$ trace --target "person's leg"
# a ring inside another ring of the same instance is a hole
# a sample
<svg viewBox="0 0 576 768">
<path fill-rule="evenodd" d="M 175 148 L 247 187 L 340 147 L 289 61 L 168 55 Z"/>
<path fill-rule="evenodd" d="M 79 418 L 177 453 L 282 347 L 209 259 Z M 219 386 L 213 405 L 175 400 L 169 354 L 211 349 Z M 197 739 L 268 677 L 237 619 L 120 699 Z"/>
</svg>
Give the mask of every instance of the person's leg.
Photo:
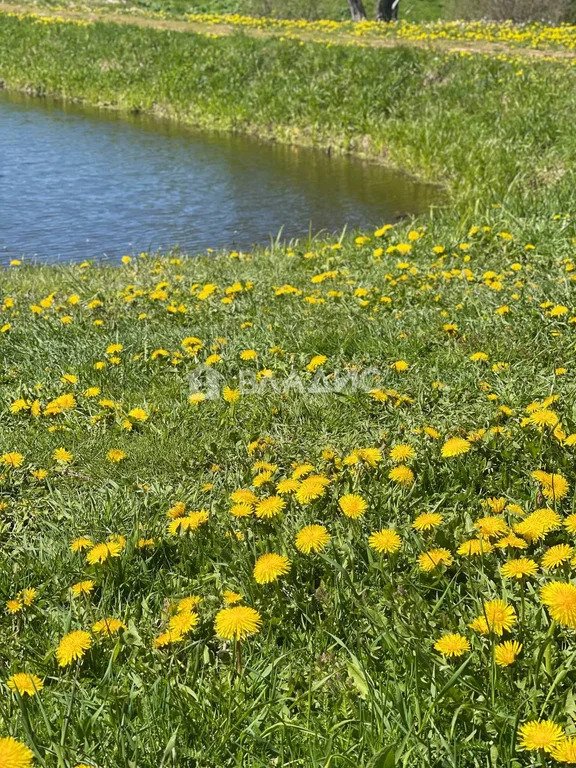
<svg viewBox="0 0 576 768">
<path fill-rule="evenodd" d="M 392 17 L 392 8 L 393 0 L 378 0 L 377 11 L 377 20 L 387 22 L 391 21 Z"/>
<path fill-rule="evenodd" d="M 398 20 L 398 14 L 399 4 L 400 0 L 393 0 L 393 2 L 391 12 L 391 20 Z"/>
</svg>

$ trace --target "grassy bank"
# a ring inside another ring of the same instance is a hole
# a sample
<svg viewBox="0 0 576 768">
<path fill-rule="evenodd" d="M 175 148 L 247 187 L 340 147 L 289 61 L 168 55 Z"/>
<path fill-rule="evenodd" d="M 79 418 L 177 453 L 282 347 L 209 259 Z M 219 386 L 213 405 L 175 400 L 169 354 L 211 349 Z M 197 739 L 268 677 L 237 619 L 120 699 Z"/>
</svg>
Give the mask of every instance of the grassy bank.
<svg viewBox="0 0 576 768">
<path fill-rule="evenodd" d="M 447 185 L 452 205 L 432 216 L 345 240 L 189 259 L 176 254 L 134 256 L 118 266 L 31 267 L 16 262 L 0 274 L 0 509 L 1 680 L 8 684 L 0 701 L 0 763 L 3 767 L 157 766 L 369 766 L 373 768 L 517 768 L 574 763 L 575 515 L 576 385 L 574 279 L 574 69 L 569 62 L 447 54 L 410 48 L 374 50 L 273 40 L 209 37 L 103 24 L 81 25 L 2 17 L 0 24 L 0 76 L 7 86 L 124 109 L 157 111 L 195 124 L 356 151 L 395 163 Z M 238 605 L 257 612 L 223 613 Z"/>
<path fill-rule="evenodd" d="M 576 144 L 573 137 L 576 91 L 571 86 L 576 76 L 570 61 L 544 62 L 524 58 L 445 54 L 408 47 L 374 49 L 276 39 L 261 40 L 240 35 L 216 38 L 194 34 L 102 23 L 82 24 L 3 16 L 0 28 L 0 74 L 7 87 L 129 110 L 154 112 L 204 127 L 251 132 L 267 138 L 350 151 L 402 167 L 426 179 L 447 185 L 463 210 L 496 203 L 510 205 L 515 214 L 525 215 L 544 206 L 551 211 L 563 210 L 571 195 Z"/>
</svg>

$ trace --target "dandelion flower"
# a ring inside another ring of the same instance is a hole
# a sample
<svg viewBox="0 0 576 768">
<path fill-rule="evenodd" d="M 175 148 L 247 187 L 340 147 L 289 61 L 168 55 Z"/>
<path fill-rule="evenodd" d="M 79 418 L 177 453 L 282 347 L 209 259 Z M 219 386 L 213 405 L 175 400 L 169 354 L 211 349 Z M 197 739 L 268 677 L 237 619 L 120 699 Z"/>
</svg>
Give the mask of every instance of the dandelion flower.
<svg viewBox="0 0 576 768">
<path fill-rule="evenodd" d="M 32 696 L 41 691 L 44 685 L 41 679 L 35 675 L 26 673 L 16 673 L 9 678 L 7 682 L 8 687 L 13 691 L 17 691 L 22 696 L 27 695 Z"/>
<path fill-rule="evenodd" d="M 570 559 L 574 552 L 574 548 L 566 544 L 560 544 L 551 547 L 545 552 L 542 558 L 541 563 L 544 568 L 551 569 L 556 568 Z"/>
<path fill-rule="evenodd" d="M 499 536 L 506 533 L 508 530 L 508 525 L 502 518 L 494 516 L 487 516 L 477 520 L 474 524 L 474 527 L 478 530 L 480 535 L 489 538 Z"/>
<path fill-rule="evenodd" d="M 189 596 L 183 598 L 178 601 L 176 610 L 179 612 L 187 612 L 192 611 L 202 602 L 202 598 L 199 596 Z"/>
<path fill-rule="evenodd" d="M 410 468 L 403 464 L 401 464 L 391 469 L 387 477 L 394 482 L 400 485 L 411 486 L 414 482 L 414 474 Z"/>
<path fill-rule="evenodd" d="M 576 738 L 572 737 L 568 737 L 564 739 L 556 746 L 552 749 L 551 754 L 555 761 L 563 763 L 576 764 Z"/>
<path fill-rule="evenodd" d="M 54 460 L 62 464 L 67 464 L 72 462 L 73 458 L 73 454 L 65 449 L 63 448 L 56 448 L 53 453 L 52 456 Z"/>
<path fill-rule="evenodd" d="M 6 608 L 8 613 L 13 614 L 18 613 L 22 608 L 22 604 L 20 600 L 16 599 L 11 599 L 6 602 Z"/>
<path fill-rule="evenodd" d="M 489 541 L 484 539 L 472 539 L 462 543 L 457 551 L 460 555 L 473 557 L 474 556 L 479 556 L 490 553 L 493 548 Z"/>
<path fill-rule="evenodd" d="M 193 630 L 199 622 L 199 615 L 193 611 L 180 610 L 176 615 L 172 616 L 169 622 L 169 630 L 174 633 L 184 636 Z"/>
<path fill-rule="evenodd" d="M 127 628 L 125 624 L 120 620 L 109 616 L 108 618 L 102 619 L 96 622 L 92 627 L 92 631 L 96 634 L 111 636 L 117 633 L 121 630 L 126 630 Z"/>
<path fill-rule="evenodd" d="M 85 580 L 74 584 L 71 588 L 72 592 L 74 596 L 85 595 L 89 595 L 93 590 L 95 586 L 95 582 L 92 580 Z"/>
<path fill-rule="evenodd" d="M 33 752 L 25 745 L 12 737 L 0 738 L 0 765 L 3 768 L 28 768 L 32 765 L 33 757 Z"/>
<path fill-rule="evenodd" d="M 87 561 L 90 565 L 101 564 L 105 563 L 110 558 L 120 557 L 123 547 L 120 543 L 114 541 L 110 541 L 94 545 L 87 555 Z"/>
<path fill-rule="evenodd" d="M 399 550 L 401 546 L 401 538 L 394 529 L 383 529 L 379 531 L 371 533 L 369 540 L 369 546 L 380 554 L 391 554 Z"/>
<path fill-rule="evenodd" d="M 123 451 L 119 449 L 110 449 L 107 453 L 107 460 L 113 463 L 117 463 L 125 459 L 127 454 Z"/>
<path fill-rule="evenodd" d="M 515 641 L 505 641 L 496 645 L 494 650 L 495 658 L 495 663 L 499 666 L 505 667 L 513 664 L 523 647 L 519 642 L 514 640 Z"/>
<path fill-rule="evenodd" d="M 309 525 L 301 529 L 296 536 L 295 545 L 300 552 L 307 554 L 319 552 L 325 548 L 329 542 L 331 537 L 326 528 L 321 525 Z"/>
<path fill-rule="evenodd" d="M 275 581 L 281 576 L 287 574 L 290 569 L 290 562 L 288 558 L 282 555 L 274 553 L 268 553 L 259 557 L 254 566 L 253 573 L 255 579 L 258 584 L 263 584 Z"/>
<path fill-rule="evenodd" d="M 94 546 L 93 542 L 90 538 L 86 537 L 79 537 L 71 542 L 70 546 L 71 552 L 78 552 L 83 550 L 88 549 Z"/>
<path fill-rule="evenodd" d="M 444 518 L 440 513 L 422 513 L 413 521 L 412 526 L 415 529 L 419 531 L 424 531 L 431 530 L 441 524 Z"/>
<path fill-rule="evenodd" d="M 340 498 L 338 502 L 340 509 L 345 516 L 352 519 L 357 519 L 363 515 L 367 508 L 367 502 L 360 496 L 356 494 L 347 494 Z"/>
<path fill-rule="evenodd" d="M 225 402 L 230 403 L 234 403 L 238 401 L 240 397 L 240 391 L 227 386 L 224 387 L 222 395 Z"/>
<path fill-rule="evenodd" d="M 442 447 L 442 458 L 449 458 L 465 454 L 470 450 L 471 446 L 470 442 L 463 438 L 454 437 L 447 440 Z"/>
<path fill-rule="evenodd" d="M 140 408 L 135 408 L 128 411 L 128 415 L 131 419 L 136 421 L 143 422 L 148 419 L 148 413 L 144 409 Z"/>
<path fill-rule="evenodd" d="M 540 595 L 542 603 L 547 606 L 552 619 L 559 622 L 563 626 L 576 629 L 576 586 L 570 583 L 567 583 L 554 581 L 541 588 Z"/>
<path fill-rule="evenodd" d="M 407 444 L 400 444 L 393 447 L 390 452 L 390 457 L 393 462 L 398 463 L 402 463 L 415 457 L 415 453 L 414 449 L 411 445 Z"/>
<path fill-rule="evenodd" d="M 435 548 L 421 553 L 418 558 L 419 567 L 422 571 L 427 572 L 434 570 L 437 566 L 442 564 L 448 566 L 452 564 L 453 558 L 450 552 L 444 548 Z"/>
<path fill-rule="evenodd" d="M 244 503 L 252 505 L 258 502 L 258 498 L 255 493 L 251 490 L 247 489 L 238 489 L 230 494 L 230 498 L 232 502 L 237 503 Z"/>
<path fill-rule="evenodd" d="M 299 503 L 306 504 L 321 497 L 325 494 L 326 489 L 330 482 L 329 479 L 321 475 L 312 475 L 302 480 L 302 481 L 296 493 L 296 498 Z"/>
<path fill-rule="evenodd" d="M 270 497 L 263 499 L 256 504 L 255 509 L 255 515 L 260 519 L 270 519 L 279 515 L 287 504 L 280 496 L 270 496 Z"/>
<path fill-rule="evenodd" d="M 434 648 L 445 657 L 458 657 L 470 650 L 470 645 L 467 639 L 463 636 L 459 634 L 445 634 L 434 643 Z"/>
<path fill-rule="evenodd" d="M 564 734 L 562 728 L 551 720 L 544 721 L 531 721 L 524 724 L 519 728 L 520 744 L 523 749 L 530 751 L 536 751 L 543 750 L 550 753 L 563 742 Z"/>
<path fill-rule="evenodd" d="M 291 478 L 280 480 L 277 484 L 276 489 L 278 494 L 284 495 L 296 492 L 300 488 L 300 483 L 298 480 Z"/>
<path fill-rule="evenodd" d="M 22 454 L 15 452 L 10 452 L 4 454 L 0 456 L 0 463 L 13 468 L 17 468 L 21 466 L 24 460 L 24 458 Z"/>
<path fill-rule="evenodd" d="M 501 598 L 484 603 L 482 614 L 469 625 L 482 634 L 489 634 L 493 632 L 498 635 L 502 635 L 504 631 L 509 631 L 515 624 L 517 620 L 514 608 Z"/>
<path fill-rule="evenodd" d="M 220 610 L 215 618 L 215 631 L 218 637 L 227 640 L 241 640 L 259 632 L 262 622 L 260 615 L 255 609 L 247 606 L 233 606 Z"/>
<path fill-rule="evenodd" d="M 520 579 L 533 576 L 538 572 L 538 565 L 534 560 L 527 558 L 520 558 L 511 560 L 501 566 L 501 573 L 503 577 Z"/>
<path fill-rule="evenodd" d="M 243 595 L 239 593 L 235 592 L 231 590 L 225 590 L 223 593 L 223 599 L 226 606 L 231 606 L 243 600 Z"/>
<path fill-rule="evenodd" d="M 238 503 L 240 504 L 235 504 L 231 507 L 230 512 L 231 515 L 237 518 L 247 517 L 252 514 L 253 509 L 252 505 L 244 503 Z"/>
<path fill-rule="evenodd" d="M 62 638 L 56 651 L 56 656 L 60 667 L 64 667 L 69 665 L 74 661 L 81 659 L 87 650 L 91 647 L 92 639 L 88 632 L 81 630 L 77 630 L 68 634 Z"/>
</svg>

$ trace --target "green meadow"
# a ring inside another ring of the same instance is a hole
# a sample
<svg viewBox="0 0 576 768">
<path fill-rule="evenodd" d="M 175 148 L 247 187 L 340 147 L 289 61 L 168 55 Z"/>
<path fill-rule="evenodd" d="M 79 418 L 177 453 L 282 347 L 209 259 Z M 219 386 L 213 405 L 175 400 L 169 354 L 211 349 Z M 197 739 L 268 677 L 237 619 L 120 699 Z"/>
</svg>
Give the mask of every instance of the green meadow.
<svg viewBox="0 0 576 768">
<path fill-rule="evenodd" d="M 345 236 L 275 244 L 249 252 L 133 254 L 117 265 L 89 263 L 38 267 L 16 259 L 0 272 L 0 685 L 0 768 L 296 766 L 393 768 L 515 768 L 576 764 L 576 615 L 575 552 L 576 345 L 574 192 L 576 72 L 569 57 L 536 57 L 525 52 L 454 53 L 404 44 L 382 48 L 170 31 L 109 23 L 77 23 L 4 15 L 0 17 L 0 76 L 5 88 L 122 111 L 152 113 L 210 130 L 245 132 L 269 140 L 321 147 L 391 165 L 439 185 L 438 204 L 424 216 Z"/>
</svg>

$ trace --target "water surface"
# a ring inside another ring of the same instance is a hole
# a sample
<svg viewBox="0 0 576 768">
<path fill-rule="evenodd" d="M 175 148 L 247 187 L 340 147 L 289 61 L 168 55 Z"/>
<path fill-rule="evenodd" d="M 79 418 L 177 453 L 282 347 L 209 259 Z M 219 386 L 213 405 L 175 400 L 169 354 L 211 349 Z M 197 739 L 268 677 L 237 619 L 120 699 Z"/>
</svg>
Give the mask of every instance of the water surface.
<svg viewBox="0 0 576 768">
<path fill-rule="evenodd" d="M 435 191 L 398 173 L 346 157 L 332 157 L 323 151 L 293 148 L 224 133 L 195 131 L 166 121 L 140 116 L 128 117 L 111 112 L 0 92 L 0 264 L 19 257 L 51 262 L 96 258 L 117 259 L 123 255 L 179 246 L 186 251 L 196 252 L 211 248 L 245 249 L 256 243 L 266 243 L 281 231 L 285 239 L 351 228 L 374 227 L 394 220 L 401 214 L 424 211 L 435 196 Z"/>
</svg>

